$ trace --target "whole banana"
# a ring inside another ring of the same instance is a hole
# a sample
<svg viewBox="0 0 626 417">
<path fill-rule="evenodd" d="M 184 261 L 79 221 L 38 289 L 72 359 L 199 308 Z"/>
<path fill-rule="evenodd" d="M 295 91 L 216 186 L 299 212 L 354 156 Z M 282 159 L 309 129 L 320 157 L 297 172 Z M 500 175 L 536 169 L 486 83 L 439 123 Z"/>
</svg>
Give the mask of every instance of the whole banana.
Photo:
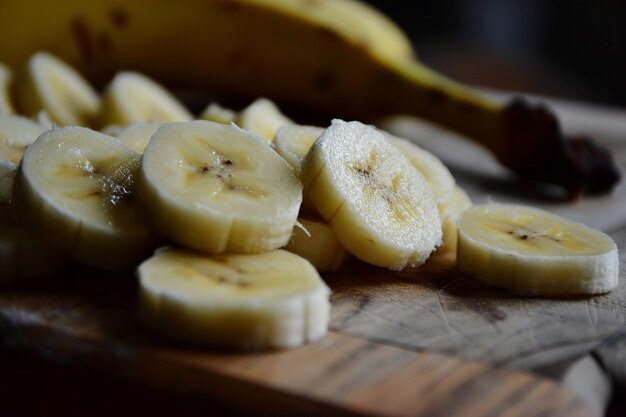
<svg viewBox="0 0 626 417">
<path fill-rule="evenodd" d="M 150 0 L 96 0 L 88 2 L 77 0 L 24 0 L 20 2 L 5 0 L 0 2 L 0 60 L 14 67 L 22 64 L 37 50 L 44 49 L 56 54 L 79 68 L 93 81 L 102 83 L 120 69 L 141 71 L 171 87 L 189 88 L 249 98 L 262 95 L 279 102 L 337 117 L 370 120 L 376 117 L 400 113 L 413 114 L 457 131 L 490 149 L 499 161 L 522 176 L 538 181 L 561 185 L 572 195 L 609 191 L 620 177 L 608 152 L 587 139 L 565 141 L 554 114 L 542 107 L 532 107 L 522 101 L 501 104 L 438 74 L 418 61 L 408 39 L 394 23 L 371 8 L 355 0 L 181 0 L 176 3 Z"/>
</svg>

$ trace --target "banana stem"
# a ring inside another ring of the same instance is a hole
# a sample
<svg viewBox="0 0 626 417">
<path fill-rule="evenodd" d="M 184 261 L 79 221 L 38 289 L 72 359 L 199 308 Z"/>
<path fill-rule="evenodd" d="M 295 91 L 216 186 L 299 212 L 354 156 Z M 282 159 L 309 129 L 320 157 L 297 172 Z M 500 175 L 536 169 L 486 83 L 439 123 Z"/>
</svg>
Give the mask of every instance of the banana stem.
<svg viewBox="0 0 626 417">
<path fill-rule="evenodd" d="M 505 166 L 524 178 L 539 182 L 561 186 L 573 197 L 584 193 L 593 194 L 610 191 L 619 180 L 620 176 L 609 151 L 588 138 L 573 138 L 569 140 L 563 135 L 557 117 L 545 106 L 532 106 L 518 97 L 507 103 L 500 103 L 468 87 L 448 79 L 417 62 L 403 62 L 393 66 L 391 74 L 395 75 L 394 87 L 391 92 L 392 99 L 385 111 L 409 114 L 423 118 L 455 131 L 488 149 Z"/>
</svg>

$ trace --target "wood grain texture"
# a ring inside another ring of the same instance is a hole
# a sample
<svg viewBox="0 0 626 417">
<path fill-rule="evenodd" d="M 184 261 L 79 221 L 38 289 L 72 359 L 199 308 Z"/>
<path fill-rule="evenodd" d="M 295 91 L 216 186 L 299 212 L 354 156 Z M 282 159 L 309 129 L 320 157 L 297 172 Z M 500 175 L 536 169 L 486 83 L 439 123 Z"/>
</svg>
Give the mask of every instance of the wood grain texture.
<svg viewBox="0 0 626 417">
<path fill-rule="evenodd" d="M 288 351 L 248 354 L 197 351 L 178 347 L 143 330 L 134 319 L 133 302 L 135 289 L 127 284 L 96 283 L 44 291 L 4 292 L 0 297 L 0 329 L 3 347 L 44 357 L 64 364 L 86 368 L 132 380 L 157 388 L 234 405 L 242 411 L 265 415 L 281 415 L 414 416 L 461 415 L 466 416 L 587 416 L 592 414 L 573 395 L 549 380 L 526 373 L 493 368 L 485 363 L 466 361 L 460 358 L 430 353 L 419 353 L 333 332 L 320 342 Z"/>
<path fill-rule="evenodd" d="M 447 265 L 442 261 L 432 262 L 418 269 L 394 273 L 355 263 L 327 279 L 333 291 L 332 299 L 333 305 L 331 327 L 338 332 L 401 347 L 405 349 L 453 354 L 469 359 L 487 361 L 495 365 L 521 369 L 537 369 L 586 354 L 624 326 L 626 322 L 626 282 L 622 279 L 618 290 L 606 295 L 582 298 L 549 299 L 516 297 L 498 289 L 488 287 L 458 273 L 450 259 Z M 621 274 L 626 276 L 622 259 Z"/>
</svg>

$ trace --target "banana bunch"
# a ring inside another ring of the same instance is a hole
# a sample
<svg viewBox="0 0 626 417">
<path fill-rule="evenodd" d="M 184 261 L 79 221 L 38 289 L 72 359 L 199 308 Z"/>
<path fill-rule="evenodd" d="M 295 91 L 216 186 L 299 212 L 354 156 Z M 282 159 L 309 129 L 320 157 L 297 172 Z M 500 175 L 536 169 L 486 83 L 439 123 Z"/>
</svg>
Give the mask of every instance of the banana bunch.
<svg viewBox="0 0 626 417">
<path fill-rule="evenodd" d="M 263 96 L 279 102 L 336 117 L 370 121 L 377 117 L 398 114 L 412 114 L 457 131 L 489 149 L 500 162 L 520 175 L 534 180 L 560 185 L 572 195 L 609 191 L 620 177 L 607 151 L 586 140 L 565 140 L 554 115 L 544 107 L 533 107 L 519 100 L 503 104 L 437 73 L 418 60 L 409 40 L 397 25 L 364 3 L 354 0 L 293 1 L 289 0 L 182 0 L 175 3 L 140 0 L 123 3 L 113 0 L 43 2 L 34 0 L 0 2 L 0 61 L 14 68 L 20 67 L 37 51 L 45 49 L 68 61 L 100 86 L 120 70 L 139 71 L 171 87 L 206 91 L 211 94 L 250 98 Z M 185 113 L 171 107 L 165 110 L 183 118 Z M 94 95 L 86 94 L 77 100 L 91 101 Z M 109 98 L 116 104 L 116 84 Z M 51 114 L 54 120 L 62 115 Z"/>
</svg>

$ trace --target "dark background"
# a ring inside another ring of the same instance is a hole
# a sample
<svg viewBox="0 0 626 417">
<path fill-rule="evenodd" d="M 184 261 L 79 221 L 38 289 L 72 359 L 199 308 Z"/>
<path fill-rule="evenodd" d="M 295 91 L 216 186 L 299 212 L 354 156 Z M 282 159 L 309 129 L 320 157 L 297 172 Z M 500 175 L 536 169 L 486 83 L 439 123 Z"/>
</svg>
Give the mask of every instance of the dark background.
<svg viewBox="0 0 626 417">
<path fill-rule="evenodd" d="M 517 0 L 455 0 L 399 1 L 367 0 L 372 5 L 392 18 L 409 34 L 421 61 L 456 80 L 488 87 L 535 93 L 590 102 L 626 107 L 626 1 L 612 0 L 531 1 Z"/>
</svg>

